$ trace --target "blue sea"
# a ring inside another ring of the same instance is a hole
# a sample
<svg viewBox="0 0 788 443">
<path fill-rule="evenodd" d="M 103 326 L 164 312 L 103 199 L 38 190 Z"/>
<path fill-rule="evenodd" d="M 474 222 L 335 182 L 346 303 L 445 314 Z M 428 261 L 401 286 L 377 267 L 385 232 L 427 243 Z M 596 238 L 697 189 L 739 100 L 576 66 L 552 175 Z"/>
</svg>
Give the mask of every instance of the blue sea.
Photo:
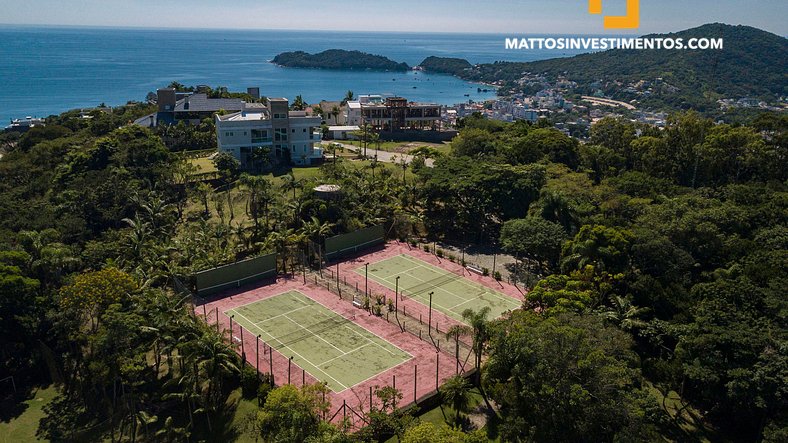
<svg viewBox="0 0 788 443">
<path fill-rule="evenodd" d="M 299 50 L 314 52 L 335 48 L 362 51 L 385 56 L 415 66 L 429 55 L 465 58 L 474 64 L 498 61 L 526 61 L 575 55 L 569 51 L 513 51 L 504 49 L 505 36 L 484 34 L 386 33 L 358 32 L 257 30 L 193 30 L 67 27 L 38 27 L 2 25 L 0 31 L 0 127 L 10 119 L 28 116 L 44 117 L 71 109 L 96 106 L 102 103 L 112 106 L 123 104 L 130 100 L 143 101 L 147 93 L 176 81 L 188 85 L 226 86 L 231 90 L 243 90 L 251 86 L 260 86 L 262 95 L 292 99 L 299 94 L 310 104 L 323 100 L 340 100 L 349 89 L 357 94 L 396 94 L 412 100 L 451 104 L 494 97 L 494 91 L 477 92 L 479 85 L 463 81 L 451 76 L 411 72 L 403 73 L 353 72 L 281 68 L 269 62 L 279 52 Z"/>
</svg>

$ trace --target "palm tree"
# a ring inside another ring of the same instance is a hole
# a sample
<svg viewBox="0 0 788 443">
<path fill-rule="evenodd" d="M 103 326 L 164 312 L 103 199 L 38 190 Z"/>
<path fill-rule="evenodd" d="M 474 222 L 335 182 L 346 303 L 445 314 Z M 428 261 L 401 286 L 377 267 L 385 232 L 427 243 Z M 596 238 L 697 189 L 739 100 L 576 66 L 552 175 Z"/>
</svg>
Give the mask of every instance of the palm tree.
<svg viewBox="0 0 788 443">
<path fill-rule="evenodd" d="M 286 191 L 292 190 L 293 194 L 293 199 L 296 200 L 296 190 L 302 187 L 301 181 L 297 180 L 292 172 L 287 174 L 282 177 L 282 181 L 281 188 Z"/>
<path fill-rule="evenodd" d="M 260 231 L 260 220 L 261 211 L 265 216 L 265 223 L 266 231 L 268 228 L 268 205 L 273 199 L 270 192 L 270 184 L 266 178 L 261 176 L 253 176 L 248 174 L 244 174 L 239 178 L 239 183 L 247 196 L 246 213 L 253 219 L 254 225 L 254 239 L 258 238 Z"/>
<path fill-rule="evenodd" d="M 459 373 L 459 338 L 472 333 L 471 327 L 464 325 L 452 325 L 449 329 L 445 334 L 446 339 L 454 339 L 455 343 L 455 356 L 457 368 Z"/>
<path fill-rule="evenodd" d="M 347 103 L 349 101 L 353 101 L 355 97 L 353 91 L 349 90 L 348 90 L 342 102 L 343 105 Z"/>
<path fill-rule="evenodd" d="M 208 184 L 203 182 L 197 185 L 197 186 L 194 190 L 195 196 L 202 204 L 204 208 L 204 215 L 206 218 L 210 216 L 209 201 L 209 196 L 213 193 L 213 188 Z"/>
<path fill-rule="evenodd" d="M 616 295 L 611 300 L 613 305 L 611 309 L 602 313 L 603 317 L 614 323 L 623 330 L 628 331 L 645 327 L 648 323 L 640 318 L 649 311 L 649 308 L 640 308 L 633 304 L 629 298 Z"/>
<path fill-rule="evenodd" d="M 471 328 L 473 341 L 472 345 L 475 355 L 475 367 L 480 371 L 481 365 L 482 355 L 490 334 L 489 327 L 489 322 L 487 318 L 490 312 L 490 307 L 486 306 L 476 311 L 468 309 L 462 312 L 462 317 Z"/>
<path fill-rule="evenodd" d="M 458 424 L 460 419 L 460 414 L 467 411 L 470 403 L 470 398 L 469 393 L 470 389 L 470 385 L 465 378 L 459 375 L 457 375 L 447 380 L 440 389 L 443 404 L 447 405 L 453 408 L 456 414 L 455 419 L 455 423 Z"/>
</svg>

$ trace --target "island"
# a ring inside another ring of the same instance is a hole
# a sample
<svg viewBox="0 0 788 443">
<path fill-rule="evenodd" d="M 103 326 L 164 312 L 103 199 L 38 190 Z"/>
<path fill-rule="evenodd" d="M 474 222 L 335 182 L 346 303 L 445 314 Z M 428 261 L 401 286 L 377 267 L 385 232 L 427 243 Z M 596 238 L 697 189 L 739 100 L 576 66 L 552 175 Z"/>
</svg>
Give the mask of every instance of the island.
<svg viewBox="0 0 788 443">
<path fill-rule="evenodd" d="M 351 51 L 336 49 L 332 49 L 313 54 L 302 51 L 286 52 L 278 54 L 271 62 L 286 67 L 342 70 L 394 71 L 406 71 L 411 68 L 405 63 L 399 63 L 385 57 L 357 51 Z"/>
<path fill-rule="evenodd" d="M 454 75 L 458 75 L 467 70 L 473 68 L 473 65 L 465 59 L 460 58 L 442 57 L 430 56 L 420 63 L 419 67 L 425 71 L 430 72 Z"/>
</svg>

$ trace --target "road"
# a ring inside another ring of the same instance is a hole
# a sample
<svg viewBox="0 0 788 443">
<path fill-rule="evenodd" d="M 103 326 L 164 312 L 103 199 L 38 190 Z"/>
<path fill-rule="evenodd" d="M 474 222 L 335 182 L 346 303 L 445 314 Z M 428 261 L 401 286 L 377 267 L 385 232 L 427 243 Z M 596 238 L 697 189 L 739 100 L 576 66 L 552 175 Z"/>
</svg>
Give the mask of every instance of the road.
<svg viewBox="0 0 788 443">
<path fill-rule="evenodd" d="M 636 107 L 628 103 L 623 102 L 610 99 L 594 97 L 586 96 L 582 96 L 582 99 L 598 105 L 615 106 L 619 107 L 623 107 L 630 110 L 635 110 Z"/>
<path fill-rule="evenodd" d="M 390 163 L 398 163 L 404 158 L 407 163 L 411 163 L 414 157 L 408 154 L 396 153 L 374 149 L 367 147 L 367 157 L 372 158 L 377 157 L 378 161 Z M 345 149 L 354 152 L 358 152 L 360 149 L 363 153 L 363 148 L 358 147 L 337 142 L 333 142 L 340 145 Z M 428 167 L 434 167 L 434 159 L 426 159 L 424 164 Z"/>
</svg>

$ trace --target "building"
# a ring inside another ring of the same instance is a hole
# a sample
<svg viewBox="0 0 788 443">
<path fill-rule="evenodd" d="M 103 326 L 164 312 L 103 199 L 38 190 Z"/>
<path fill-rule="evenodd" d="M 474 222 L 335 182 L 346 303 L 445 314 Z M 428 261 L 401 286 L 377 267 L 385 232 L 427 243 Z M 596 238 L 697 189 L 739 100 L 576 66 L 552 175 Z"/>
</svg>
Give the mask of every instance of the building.
<svg viewBox="0 0 788 443">
<path fill-rule="evenodd" d="M 244 102 L 241 98 L 211 98 L 203 91 L 208 87 L 197 86 L 197 92 L 179 92 L 172 88 L 162 88 L 157 90 L 157 99 L 158 111 L 134 121 L 137 125 L 149 127 L 156 127 L 162 124 L 170 125 L 182 122 L 189 124 L 197 124 L 205 118 L 212 118 L 214 114 L 220 111 L 231 112 L 237 112 L 243 110 Z M 253 97 L 259 98 L 259 88 L 248 88 L 247 92 Z"/>
<path fill-rule="evenodd" d="M 11 124 L 5 127 L 3 131 L 10 132 L 17 132 L 24 133 L 28 131 L 32 128 L 38 126 L 44 126 L 44 119 L 36 118 L 28 116 L 23 119 L 12 119 Z"/>
<path fill-rule="evenodd" d="M 409 130 L 429 130 L 436 131 L 440 129 L 441 113 L 442 109 L 441 105 L 430 103 L 423 103 L 409 102 L 403 97 L 389 97 L 384 99 L 380 96 L 361 96 L 358 101 L 361 115 L 360 123 L 370 125 L 377 131 L 384 132 L 399 132 Z M 354 124 L 348 117 L 348 125 Z M 348 102 L 349 109 L 352 102 Z"/>
<path fill-rule="evenodd" d="M 335 140 L 355 140 L 359 137 L 356 137 L 355 133 L 360 130 L 360 126 L 328 126 L 328 138 Z"/>
<path fill-rule="evenodd" d="M 315 146 L 320 144 L 321 138 L 320 130 L 321 122 L 320 117 L 307 115 L 305 111 L 290 111 L 287 98 L 271 98 L 266 105 L 256 103 L 244 104 L 240 111 L 228 114 L 215 116 L 215 120 L 218 143 L 220 152 L 228 152 L 241 162 L 241 168 L 251 168 L 255 161 L 255 151 L 259 148 L 269 148 L 273 163 L 290 163 L 300 166 L 308 166 L 322 161 L 323 155 L 322 148 Z"/>
</svg>

